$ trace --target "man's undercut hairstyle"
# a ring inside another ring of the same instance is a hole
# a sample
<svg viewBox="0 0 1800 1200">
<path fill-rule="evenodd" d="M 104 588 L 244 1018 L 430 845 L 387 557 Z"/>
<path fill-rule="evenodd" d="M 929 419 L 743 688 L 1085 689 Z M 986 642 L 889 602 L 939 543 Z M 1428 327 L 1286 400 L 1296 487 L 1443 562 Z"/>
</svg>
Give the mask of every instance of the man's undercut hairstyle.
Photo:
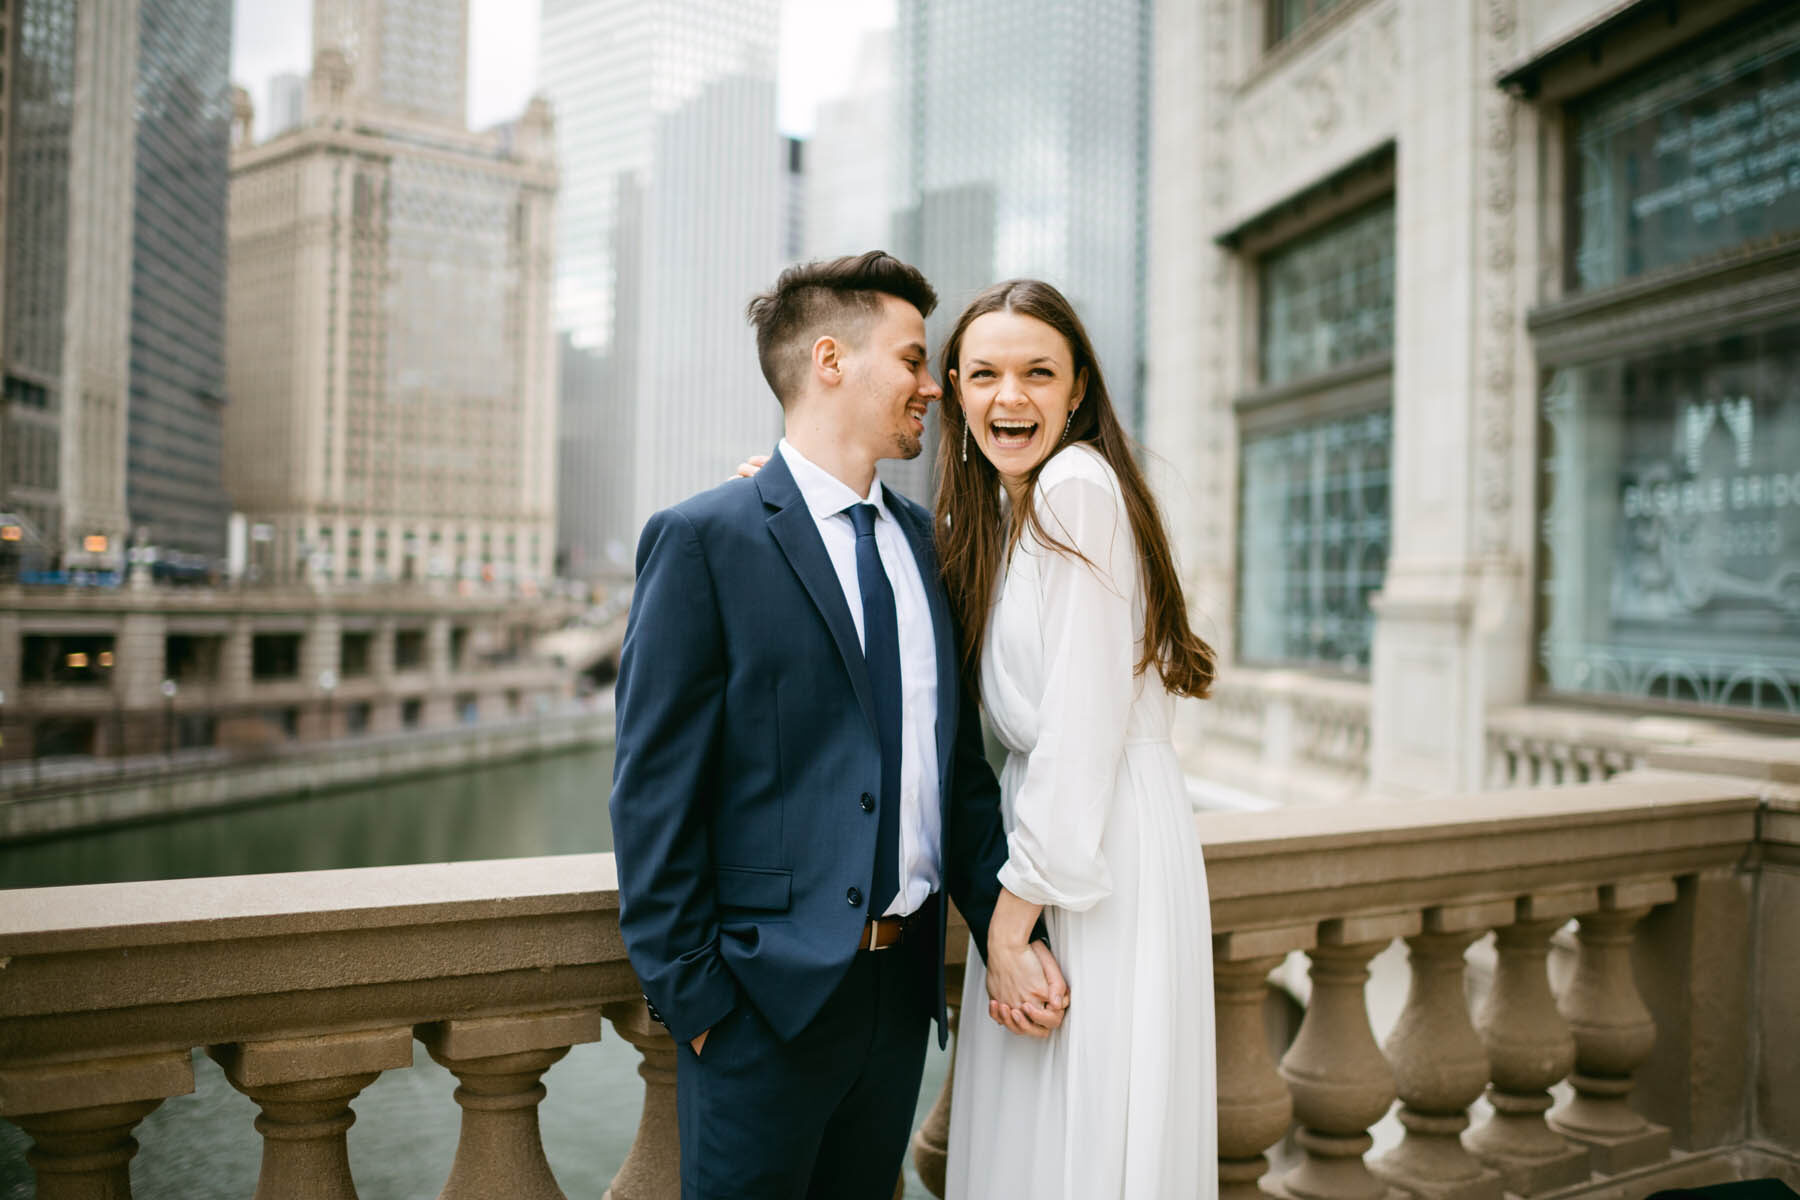
<svg viewBox="0 0 1800 1200">
<path fill-rule="evenodd" d="M 938 301 L 934 290 L 920 271 L 881 250 L 792 266 L 782 272 L 773 290 L 755 297 L 747 306 L 747 317 L 756 330 L 758 356 L 763 375 L 784 407 L 800 392 L 810 366 L 812 349 L 818 338 L 828 335 L 854 344 L 881 310 L 881 294 L 893 296 L 916 307 L 922 316 L 929 316 Z"/>
</svg>

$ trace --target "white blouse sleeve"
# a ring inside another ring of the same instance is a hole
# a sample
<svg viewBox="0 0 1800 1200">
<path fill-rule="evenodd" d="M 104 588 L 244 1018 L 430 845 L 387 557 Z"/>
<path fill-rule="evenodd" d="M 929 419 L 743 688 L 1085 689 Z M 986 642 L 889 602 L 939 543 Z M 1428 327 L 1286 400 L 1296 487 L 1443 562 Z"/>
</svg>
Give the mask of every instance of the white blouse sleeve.
<svg viewBox="0 0 1800 1200">
<path fill-rule="evenodd" d="M 1035 502 L 1046 533 L 1079 550 L 1089 560 L 1033 544 L 1015 552 L 1040 555 L 1041 618 L 1045 674 L 1035 747 L 1014 801 L 1015 825 L 1009 839 L 1009 859 L 998 874 L 1001 884 L 1028 902 L 1082 911 L 1111 894 L 1114 886 L 1101 847 L 1138 681 L 1134 669 L 1139 654 L 1135 632 L 1136 553 L 1128 518 L 1108 479 L 1087 468 L 1075 474 L 1043 472 Z"/>
</svg>

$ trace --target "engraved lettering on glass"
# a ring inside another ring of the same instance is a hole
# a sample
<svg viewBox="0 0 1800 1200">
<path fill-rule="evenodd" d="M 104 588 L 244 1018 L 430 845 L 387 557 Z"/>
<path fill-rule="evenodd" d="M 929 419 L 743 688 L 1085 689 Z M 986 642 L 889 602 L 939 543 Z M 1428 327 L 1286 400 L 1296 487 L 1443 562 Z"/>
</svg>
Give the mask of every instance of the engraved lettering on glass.
<svg viewBox="0 0 1800 1200">
<path fill-rule="evenodd" d="M 1552 372 L 1543 400 L 1543 481 L 1540 670 L 1553 690 L 1800 715 L 1800 327 L 1789 326 L 1752 334 L 1732 334 L 1647 354 L 1563 368 Z"/>
<path fill-rule="evenodd" d="M 1570 286 L 1577 290 L 1608 286 L 1643 273 L 1685 263 L 1756 240 L 1800 229 L 1800 22 L 1791 6 L 1775 17 L 1734 30 L 1727 37 L 1628 78 L 1571 107 L 1573 195 Z"/>
</svg>

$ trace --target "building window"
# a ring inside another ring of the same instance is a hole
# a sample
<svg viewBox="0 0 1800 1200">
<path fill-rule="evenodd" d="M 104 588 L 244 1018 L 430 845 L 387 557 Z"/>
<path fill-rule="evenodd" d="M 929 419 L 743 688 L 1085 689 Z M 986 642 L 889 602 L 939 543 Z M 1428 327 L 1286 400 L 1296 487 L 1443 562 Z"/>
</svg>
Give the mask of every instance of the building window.
<svg viewBox="0 0 1800 1200">
<path fill-rule="evenodd" d="M 422 698 L 414 697 L 403 700 L 401 706 L 401 724 L 404 729 L 417 729 L 423 724 L 424 703 Z"/>
<path fill-rule="evenodd" d="M 110 635 L 27 635 L 22 638 L 20 675 L 21 683 L 66 686 L 106 686 L 111 682 L 114 659 L 115 638 Z"/>
<path fill-rule="evenodd" d="M 1800 718 L 1800 303 L 1791 287 L 1795 235 L 1800 229 L 1800 20 L 1789 6 L 1767 20 L 1735 26 L 1568 104 L 1570 240 L 1565 282 L 1569 297 L 1540 305 L 1528 320 L 1541 370 L 1536 669 L 1542 691 L 1627 706 Z"/>
<path fill-rule="evenodd" d="M 370 675 L 372 667 L 372 650 L 373 634 L 367 631 L 348 631 L 341 633 L 339 675 L 345 679 Z"/>
<path fill-rule="evenodd" d="M 345 709 L 345 731 L 347 735 L 362 735 L 369 731 L 371 720 L 372 705 L 367 701 L 349 704 Z"/>
<path fill-rule="evenodd" d="M 213 683 L 220 680 L 225 638 L 221 635 L 171 634 L 165 637 L 165 677 L 181 683 Z"/>
<path fill-rule="evenodd" d="M 1790 9 L 1771 20 L 1754 23 L 1620 81 L 1570 105 L 1572 194 L 1569 281 L 1571 291 L 1598 288 L 1800 229 L 1800 23 Z"/>
<path fill-rule="evenodd" d="M 1306 664 L 1357 674 L 1368 670 L 1373 627 L 1369 598 L 1383 582 L 1389 546 L 1391 413 L 1385 409 L 1349 417 L 1306 423 L 1275 433 L 1244 438 L 1242 453 L 1244 479 L 1241 530 L 1240 658 L 1246 661 Z"/>
<path fill-rule="evenodd" d="M 1344 0 L 1267 0 L 1267 42 L 1270 47 L 1277 45 L 1301 29 L 1315 18 L 1339 6 Z"/>
<path fill-rule="evenodd" d="M 1367 673 L 1374 623 L 1368 598 L 1383 584 L 1390 540 L 1391 378 L 1394 290 L 1394 206 L 1391 196 L 1268 251 L 1257 264 L 1261 390 L 1239 399 L 1240 458 L 1238 658 L 1250 664 L 1299 666 L 1349 674 Z"/>
<path fill-rule="evenodd" d="M 1395 208 L 1390 199 L 1343 218 L 1265 255 L 1259 267 L 1259 363 L 1261 383 L 1267 388 L 1392 352 L 1393 339 L 1395 244 Z"/>
<path fill-rule="evenodd" d="M 1542 679 L 1555 691 L 1713 708 L 1730 707 L 1800 716 L 1800 323 L 1755 334 L 1729 334 L 1553 370 L 1544 396 L 1539 661 Z"/>
<path fill-rule="evenodd" d="M 298 678 L 303 635 L 296 633 L 263 633 L 252 637 L 252 677 L 258 681 L 289 680 Z"/>
<path fill-rule="evenodd" d="M 425 666 L 426 638 L 425 631 L 421 629 L 407 629 L 397 631 L 394 638 L 394 670 L 399 671 L 419 670 Z"/>
</svg>

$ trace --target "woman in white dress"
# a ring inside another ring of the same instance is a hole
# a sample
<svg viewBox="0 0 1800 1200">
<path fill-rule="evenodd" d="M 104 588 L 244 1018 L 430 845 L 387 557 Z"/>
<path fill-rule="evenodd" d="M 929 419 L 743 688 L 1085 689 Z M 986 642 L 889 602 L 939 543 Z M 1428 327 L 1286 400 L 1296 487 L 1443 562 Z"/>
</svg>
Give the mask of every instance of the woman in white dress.
<svg viewBox="0 0 1800 1200">
<path fill-rule="evenodd" d="M 1011 280 L 986 290 L 963 313 L 944 348 L 938 549 L 949 594 L 969 635 L 964 667 L 1008 756 L 1001 780 L 1010 855 L 988 942 L 988 965 L 968 956 L 948 1154 L 949 1200 L 1188 1200 L 1216 1195 L 1216 1120 L 1210 918 L 1201 849 L 1170 734 L 1174 695 L 1205 696 L 1212 679 L 1213 653 L 1191 630 L 1162 522 L 1110 402 L 1090 341 L 1069 303 L 1047 283 Z M 1034 1038 L 1027 995 L 1043 978 L 1029 940 L 1041 912 L 1071 997 L 1060 1029 Z"/>
</svg>

